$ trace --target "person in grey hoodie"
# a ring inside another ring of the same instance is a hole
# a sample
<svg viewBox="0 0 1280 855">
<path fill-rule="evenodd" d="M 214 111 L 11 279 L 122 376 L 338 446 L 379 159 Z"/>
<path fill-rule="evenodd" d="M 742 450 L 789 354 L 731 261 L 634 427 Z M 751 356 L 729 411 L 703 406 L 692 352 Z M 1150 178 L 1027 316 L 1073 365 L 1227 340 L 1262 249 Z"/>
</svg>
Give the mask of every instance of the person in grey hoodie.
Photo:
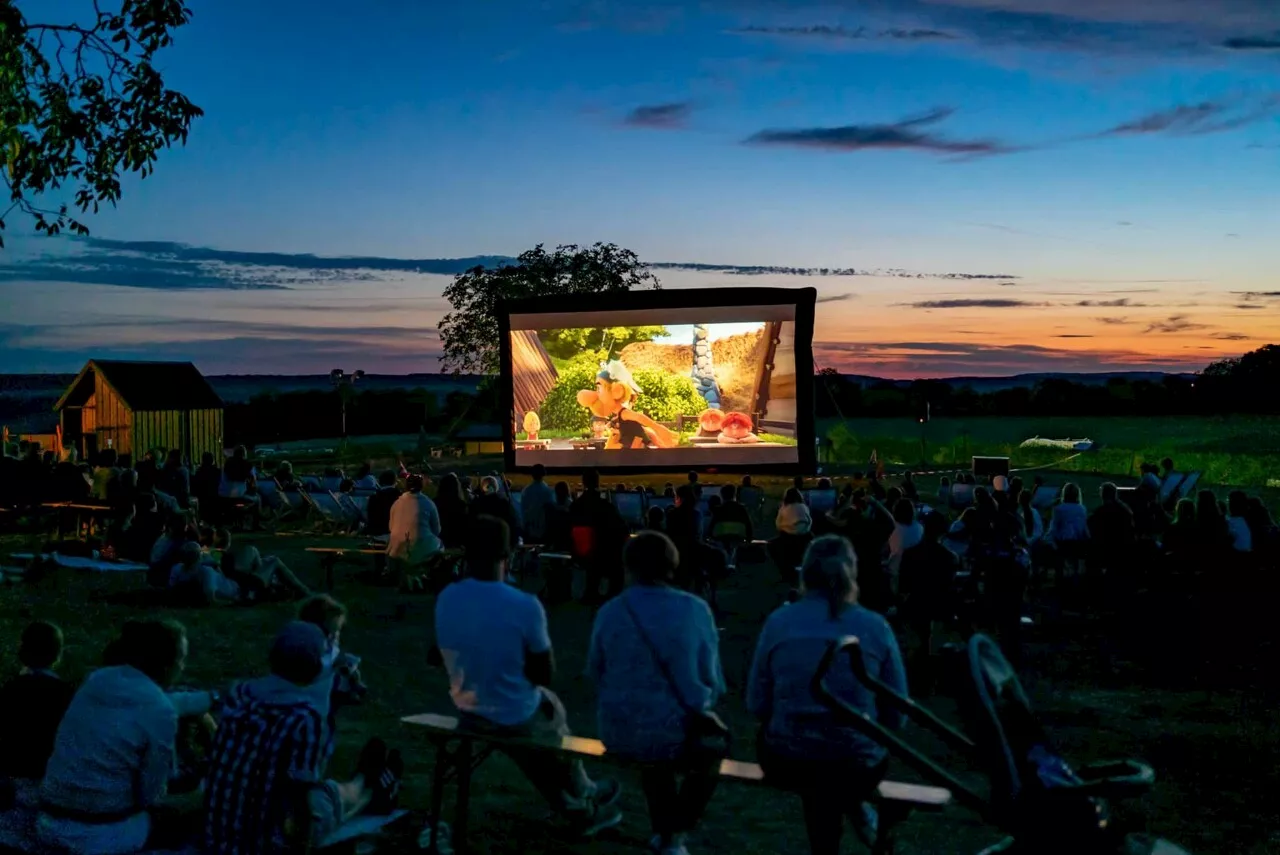
<svg viewBox="0 0 1280 855">
<path fill-rule="evenodd" d="M 162 807 L 174 769 L 179 713 L 166 691 L 181 673 L 189 650 L 185 628 L 175 621 L 147 621 L 127 622 L 109 652 L 109 660 L 116 663 L 93 672 L 75 694 L 59 728 L 41 790 L 41 813 L 37 820 L 37 835 L 42 845 L 73 855 L 118 855 L 156 848 L 177 848 L 190 836 L 190 820 Z"/>
</svg>

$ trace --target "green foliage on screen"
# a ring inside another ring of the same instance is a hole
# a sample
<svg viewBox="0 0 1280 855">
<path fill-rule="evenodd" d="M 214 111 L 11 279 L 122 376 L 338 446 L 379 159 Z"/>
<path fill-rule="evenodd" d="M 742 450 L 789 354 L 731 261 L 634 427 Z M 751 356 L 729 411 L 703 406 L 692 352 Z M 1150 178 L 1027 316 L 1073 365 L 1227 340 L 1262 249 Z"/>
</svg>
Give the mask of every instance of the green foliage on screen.
<svg viewBox="0 0 1280 855">
<path fill-rule="evenodd" d="M 577 402 L 578 391 L 595 389 L 599 363 L 592 354 L 585 354 L 565 364 L 555 385 L 547 396 L 538 412 L 544 430 L 587 432 L 590 428 L 591 416 L 588 410 Z M 691 378 L 651 369 L 643 369 L 634 372 L 635 381 L 642 389 L 634 408 L 660 422 L 674 421 L 680 414 L 695 415 L 705 409 L 705 403 L 697 391 Z"/>
</svg>

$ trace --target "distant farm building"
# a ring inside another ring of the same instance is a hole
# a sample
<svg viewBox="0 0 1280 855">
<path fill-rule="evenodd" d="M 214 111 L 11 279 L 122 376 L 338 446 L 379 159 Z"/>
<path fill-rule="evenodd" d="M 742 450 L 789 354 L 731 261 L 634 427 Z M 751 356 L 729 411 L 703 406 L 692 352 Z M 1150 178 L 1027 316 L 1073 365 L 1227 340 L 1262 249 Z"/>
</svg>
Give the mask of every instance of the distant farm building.
<svg viewBox="0 0 1280 855">
<path fill-rule="evenodd" d="M 142 362 L 90 360 L 56 404 L 65 447 L 73 447 L 84 457 L 91 458 L 100 450 L 108 449 L 138 457 L 153 449 L 180 449 L 191 461 L 198 461 L 204 452 L 212 452 L 220 462 L 223 455 L 223 402 L 197 368 L 189 362 Z"/>
<path fill-rule="evenodd" d="M 502 428 L 496 425 L 470 425 L 458 431 L 453 435 L 453 439 L 462 443 L 464 454 L 468 456 L 502 454 L 504 450 L 504 437 Z"/>
</svg>

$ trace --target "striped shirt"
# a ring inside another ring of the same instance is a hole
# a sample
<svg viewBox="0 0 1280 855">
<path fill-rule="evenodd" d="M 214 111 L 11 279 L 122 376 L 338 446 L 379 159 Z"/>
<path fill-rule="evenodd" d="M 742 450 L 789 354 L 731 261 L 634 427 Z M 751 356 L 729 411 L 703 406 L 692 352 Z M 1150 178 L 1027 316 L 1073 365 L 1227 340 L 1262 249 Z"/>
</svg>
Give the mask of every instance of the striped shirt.
<svg viewBox="0 0 1280 855">
<path fill-rule="evenodd" d="M 332 730 L 314 694 L 274 676 L 240 684 L 232 689 L 223 712 L 213 748 L 205 795 L 206 821 L 204 851 L 213 855 L 254 855 L 281 851 L 285 844 L 284 823 L 302 790 L 297 785 L 320 781 L 333 748 Z"/>
</svg>

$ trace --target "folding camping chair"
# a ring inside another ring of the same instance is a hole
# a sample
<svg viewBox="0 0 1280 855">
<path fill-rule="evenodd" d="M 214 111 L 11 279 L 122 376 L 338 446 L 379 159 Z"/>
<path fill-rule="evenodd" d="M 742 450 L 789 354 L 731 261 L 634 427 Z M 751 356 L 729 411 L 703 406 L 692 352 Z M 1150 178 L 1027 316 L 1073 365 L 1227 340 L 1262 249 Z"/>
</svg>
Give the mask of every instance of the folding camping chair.
<svg viewBox="0 0 1280 855">
<path fill-rule="evenodd" d="M 821 490 L 813 489 L 805 491 L 804 496 L 806 503 L 809 507 L 812 514 L 824 514 L 835 510 L 838 504 L 839 496 L 837 491 L 833 489 L 827 489 Z"/>
<path fill-rule="evenodd" d="M 763 512 L 765 500 L 765 493 L 760 487 L 751 486 L 747 487 L 740 487 L 738 491 L 738 499 L 747 509 L 753 521 L 759 523 L 763 521 Z"/>
<path fill-rule="evenodd" d="M 992 639 L 979 633 L 950 654 L 959 711 L 972 736 L 964 733 L 867 672 L 858 640 L 850 636 L 830 643 L 810 685 L 815 696 L 850 726 L 856 728 L 927 778 L 951 790 L 956 802 L 970 809 L 1008 836 L 1004 840 L 979 855 L 1188 855 L 1172 844 L 1123 827 L 1112 815 L 1109 803 L 1147 793 L 1155 780 L 1151 766 L 1133 759 L 1073 768 L 1055 752 L 1036 719 L 1015 672 Z M 833 667 L 846 658 L 855 678 L 873 693 L 877 703 L 893 706 L 918 725 L 936 734 L 951 748 L 969 756 L 988 777 L 989 793 L 985 797 L 868 715 L 837 696 L 832 686 Z M 882 835 L 873 853 L 888 855 L 893 851 L 892 834 Z"/>
<path fill-rule="evenodd" d="M 643 528 L 645 524 L 646 507 L 645 502 L 645 493 L 628 491 L 626 492 L 615 492 L 611 494 L 612 504 L 629 527 L 633 530 Z"/>
</svg>

